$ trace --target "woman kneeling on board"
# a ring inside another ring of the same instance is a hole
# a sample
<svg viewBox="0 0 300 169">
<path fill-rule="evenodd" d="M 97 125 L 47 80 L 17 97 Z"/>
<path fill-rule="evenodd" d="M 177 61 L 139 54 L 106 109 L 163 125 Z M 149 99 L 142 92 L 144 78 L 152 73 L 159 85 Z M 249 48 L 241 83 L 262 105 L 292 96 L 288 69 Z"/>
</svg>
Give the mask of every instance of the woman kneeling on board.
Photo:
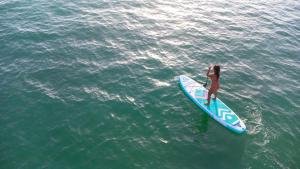
<svg viewBox="0 0 300 169">
<path fill-rule="evenodd" d="M 211 85 L 209 91 L 208 90 L 208 95 L 207 102 L 204 104 L 208 106 L 210 105 L 210 99 L 212 94 L 214 94 L 215 98 L 212 99 L 216 99 L 217 95 L 217 91 L 218 91 L 220 84 L 219 86 L 220 70 L 220 66 L 218 65 L 214 65 L 213 68 L 213 73 L 210 73 L 210 71 L 212 67 L 212 65 L 210 65 L 207 72 L 207 76 L 209 77 L 211 81 Z"/>
</svg>

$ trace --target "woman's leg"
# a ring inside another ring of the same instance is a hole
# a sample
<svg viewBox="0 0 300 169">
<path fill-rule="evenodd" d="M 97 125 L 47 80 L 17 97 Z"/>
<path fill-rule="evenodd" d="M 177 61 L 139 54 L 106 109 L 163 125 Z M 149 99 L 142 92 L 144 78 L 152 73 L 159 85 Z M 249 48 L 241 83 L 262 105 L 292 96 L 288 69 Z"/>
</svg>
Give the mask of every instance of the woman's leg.
<svg viewBox="0 0 300 169">
<path fill-rule="evenodd" d="M 217 98 L 217 90 L 213 93 L 215 97 L 212 99 L 216 100 Z"/>
<path fill-rule="evenodd" d="M 210 105 L 210 100 L 212 92 L 213 93 L 211 89 L 208 91 L 208 95 L 207 102 L 203 104 L 207 105 Z"/>
</svg>

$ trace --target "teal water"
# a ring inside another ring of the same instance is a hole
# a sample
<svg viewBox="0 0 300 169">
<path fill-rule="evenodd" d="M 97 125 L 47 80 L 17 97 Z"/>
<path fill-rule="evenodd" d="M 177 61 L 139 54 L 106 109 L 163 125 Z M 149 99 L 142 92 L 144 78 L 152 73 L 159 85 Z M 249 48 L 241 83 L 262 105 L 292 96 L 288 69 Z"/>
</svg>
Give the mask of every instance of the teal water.
<svg viewBox="0 0 300 169">
<path fill-rule="evenodd" d="M 0 6 L 0 169 L 11 169 L 148 169 L 232 169 L 244 168 L 249 169 L 300 168 L 300 86 L 300 1 L 221 1 L 195 1 L 165 0 L 143 1 L 137 0 L 119 1 L 91 0 L 81 1 L 1 0 Z M 184 74 L 201 81 L 205 81 L 205 70 L 210 63 L 222 65 L 221 86 L 219 98 L 237 113 L 247 126 L 248 132 L 242 135 L 234 134 L 210 118 L 184 95 L 178 84 L 178 76 Z"/>
</svg>

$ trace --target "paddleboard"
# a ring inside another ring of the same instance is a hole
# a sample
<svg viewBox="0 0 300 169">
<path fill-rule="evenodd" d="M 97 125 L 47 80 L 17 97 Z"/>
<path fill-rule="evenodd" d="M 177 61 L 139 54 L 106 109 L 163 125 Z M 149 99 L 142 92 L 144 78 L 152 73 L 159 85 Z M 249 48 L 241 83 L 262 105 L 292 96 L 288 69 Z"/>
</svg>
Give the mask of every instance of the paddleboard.
<svg viewBox="0 0 300 169">
<path fill-rule="evenodd" d="M 211 99 L 210 105 L 208 106 L 203 103 L 207 102 L 208 90 L 204 88 L 202 84 L 200 84 L 187 76 L 183 75 L 182 75 L 180 76 L 179 77 L 179 82 L 182 89 L 187 96 L 200 108 L 204 111 L 215 120 L 221 124 L 228 129 L 234 132 L 239 134 L 244 132 L 246 131 L 246 127 L 242 120 L 225 104 L 219 99 Z"/>
</svg>

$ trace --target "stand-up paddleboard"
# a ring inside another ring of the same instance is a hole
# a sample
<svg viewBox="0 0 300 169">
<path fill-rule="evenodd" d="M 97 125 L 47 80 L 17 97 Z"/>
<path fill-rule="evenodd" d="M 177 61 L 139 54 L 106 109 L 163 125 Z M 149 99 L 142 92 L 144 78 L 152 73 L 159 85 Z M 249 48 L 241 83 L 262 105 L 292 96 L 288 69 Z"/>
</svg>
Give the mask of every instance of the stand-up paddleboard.
<svg viewBox="0 0 300 169">
<path fill-rule="evenodd" d="M 214 119 L 220 123 L 227 128 L 231 130 L 236 133 L 243 133 L 246 129 L 246 127 L 242 120 L 226 105 L 220 100 L 217 98 L 216 100 L 212 99 L 211 100 L 210 105 L 208 106 L 204 104 L 207 100 L 208 91 L 207 89 L 203 87 L 203 85 L 184 75 L 179 76 L 179 81 L 180 85 L 185 93 L 197 106 L 203 110 Z"/>
</svg>

